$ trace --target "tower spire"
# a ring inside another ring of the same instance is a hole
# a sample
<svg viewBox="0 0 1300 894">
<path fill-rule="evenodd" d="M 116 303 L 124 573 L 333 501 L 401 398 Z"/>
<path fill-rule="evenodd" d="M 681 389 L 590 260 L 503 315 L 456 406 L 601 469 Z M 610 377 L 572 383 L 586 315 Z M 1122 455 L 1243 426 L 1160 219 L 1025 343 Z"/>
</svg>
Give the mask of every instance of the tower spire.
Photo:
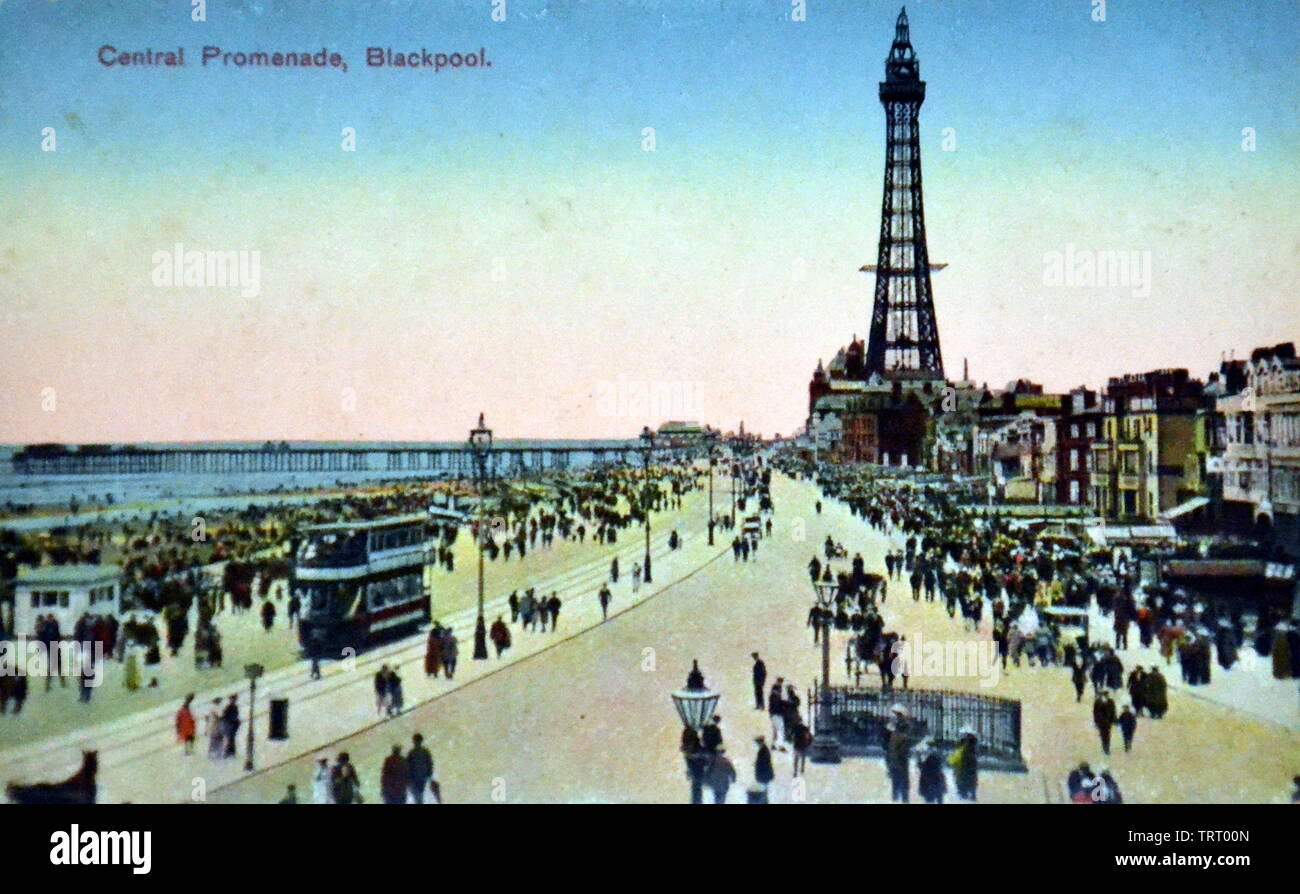
<svg viewBox="0 0 1300 894">
<path fill-rule="evenodd" d="M 910 42 L 910 30 L 905 5 L 901 10 L 896 23 L 896 31 L 888 62 L 893 62 L 897 60 L 914 59 L 915 53 Z"/>
<path fill-rule="evenodd" d="M 920 80 L 918 62 L 911 41 L 905 6 L 898 16 L 894 41 L 885 64 L 885 80 L 879 84 L 879 98 L 886 111 L 887 143 L 875 292 L 866 362 L 867 372 L 918 378 L 943 378 L 943 367 L 931 286 L 931 271 L 925 234 L 919 135 L 919 110 L 925 99 L 925 82 Z"/>
</svg>

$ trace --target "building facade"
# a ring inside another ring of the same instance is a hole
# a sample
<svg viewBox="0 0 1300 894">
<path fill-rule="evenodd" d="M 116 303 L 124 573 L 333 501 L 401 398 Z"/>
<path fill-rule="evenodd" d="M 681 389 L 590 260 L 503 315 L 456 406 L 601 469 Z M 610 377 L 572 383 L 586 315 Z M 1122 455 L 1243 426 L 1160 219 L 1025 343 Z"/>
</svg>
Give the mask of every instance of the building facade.
<svg viewBox="0 0 1300 894">
<path fill-rule="evenodd" d="M 1203 382 L 1190 378 L 1186 369 L 1170 369 L 1112 378 L 1102 399 L 1103 418 L 1099 437 L 1090 446 L 1093 465 L 1090 477 L 1095 512 L 1110 519 L 1152 520 L 1184 501 L 1203 493 L 1203 436 L 1198 437 L 1198 423 L 1206 400 Z"/>
<path fill-rule="evenodd" d="M 1231 528 L 1246 529 L 1292 556 L 1300 555 L 1300 374 L 1300 365 L 1293 343 L 1255 350 L 1246 369 L 1246 385 L 1240 392 L 1219 397 L 1216 402 L 1223 426 L 1222 487 L 1226 518 Z"/>
</svg>

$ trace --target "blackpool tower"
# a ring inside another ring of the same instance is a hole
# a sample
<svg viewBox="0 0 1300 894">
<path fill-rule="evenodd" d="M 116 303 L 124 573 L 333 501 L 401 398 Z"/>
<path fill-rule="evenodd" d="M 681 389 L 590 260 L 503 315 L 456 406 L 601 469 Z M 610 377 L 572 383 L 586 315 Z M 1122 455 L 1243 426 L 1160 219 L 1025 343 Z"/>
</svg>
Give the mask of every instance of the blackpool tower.
<svg viewBox="0 0 1300 894">
<path fill-rule="evenodd" d="M 866 371 L 890 378 L 917 379 L 943 379 L 944 373 L 931 285 L 931 271 L 925 233 L 919 134 L 919 110 L 925 98 L 925 82 L 920 80 L 917 57 L 910 42 L 908 18 L 904 7 L 897 20 L 895 37 L 885 65 L 885 80 L 879 84 L 879 96 L 886 113 L 886 156 L 874 303 L 865 362 Z"/>
</svg>

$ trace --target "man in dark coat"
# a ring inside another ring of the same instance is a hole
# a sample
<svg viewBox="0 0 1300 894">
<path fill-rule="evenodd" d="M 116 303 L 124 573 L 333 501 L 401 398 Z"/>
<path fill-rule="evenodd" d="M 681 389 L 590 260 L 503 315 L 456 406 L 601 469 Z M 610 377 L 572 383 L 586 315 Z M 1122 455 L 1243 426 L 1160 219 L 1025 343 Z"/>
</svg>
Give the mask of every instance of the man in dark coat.
<svg viewBox="0 0 1300 894">
<path fill-rule="evenodd" d="M 1153 718 L 1162 718 L 1168 709 L 1167 690 L 1167 683 L 1158 666 L 1153 665 L 1149 671 L 1144 675 L 1144 702 L 1147 709 Z"/>
<path fill-rule="evenodd" d="M 223 712 L 221 719 L 225 741 L 224 757 L 234 757 L 236 753 L 237 734 L 241 724 L 236 696 L 231 696 L 226 707 Z"/>
<path fill-rule="evenodd" d="M 887 729 L 887 741 L 886 764 L 891 784 L 891 798 L 895 801 L 905 803 L 909 802 L 910 782 L 909 767 L 910 747 L 908 722 L 902 707 L 897 705 L 893 709 L 893 718 L 889 723 Z"/>
<path fill-rule="evenodd" d="M 1119 716 L 1118 721 L 1122 734 L 1125 753 L 1130 751 L 1137 723 L 1137 719 L 1133 710 L 1129 705 L 1125 705 L 1123 710 Z"/>
<path fill-rule="evenodd" d="M 754 662 L 752 669 L 752 679 L 755 701 L 755 708 L 760 711 L 765 709 L 765 684 L 767 676 L 766 666 L 756 651 L 752 655 Z"/>
<path fill-rule="evenodd" d="M 1116 712 L 1114 703 L 1107 691 L 1103 690 L 1097 697 L 1094 703 L 1093 711 L 1094 723 L 1098 730 L 1104 754 L 1109 754 L 1111 731 L 1116 719 Z"/>
<path fill-rule="evenodd" d="M 394 745 L 391 753 L 385 760 L 382 766 L 380 784 L 382 800 L 386 804 L 405 804 L 410 781 L 406 760 L 403 756 L 399 745 Z"/>
<path fill-rule="evenodd" d="M 923 744 L 918 759 L 918 790 L 925 802 L 932 804 L 942 804 L 947 785 L 944 773 L 942 756 L 929 742 Z"/>
<path fill-rule="evenodd" d="M 772 726 L 773 745 L 780 748 L 780 742 L 784 735 L 784 720 L 785 714 L 783 678 L 778 678 L 770 690 L 768 696 L 768 709 Z"/>
<path fill-rule="evenodd" d="M 1145 685 L 1143 681 L 1144 673 L 1141 666 L 1136 666 L 1127 679 L 1127 686 L 1134 713 L 1140 716 L 1145 706 Z"/>
<path fill-rule="evenodd" d="M 719 725 L 721 720 L 720 715 L 714 715 L 711 722 L 704 725 L 701 731 L 701 744 L 704 750 L 711 754 L 717 751 L 722 744 L 723 740 Z"/>
<path fill-rule="evenodd" d="M 711 764 L 711 756 L 701 746 L 699 735 L 689 727 L 684 727 L 680 747 L 685 761 L 687 777 L 691 787 L 691 804 L 703 804 L 703 789 L 706 777 Z"/>
<path fill-rule="evenodd" d="M 754 775 L 756 784 L 762 788 L 765 792 L 775 777 L 770 750 L 766 744 L 763 735 L 755 738 L 758 749 L 755 760 Z"/>
<path fill-rule="evenodd" d="M 1112 650 L 1109 650 L 1105 661 L 1106 669 L 1106 686 L 1111 690 L 1117 690 L 1122 688 L 1124 680 L 1122 662 L 1118 655 Z"/>
<path fill-rule="evenodd" d="M 503 652 L 511 646 L 511 638 L 509 630 L 500 615 L 491 626 L 489 637 L 495 646 L 498 658 L 500 658 Z"/>
<path fill-rule="evenodd" d="M 406 757 L 406 767 L 409 789 L 416 804 L 423 803 L 424 792 L 429 780 L 433 774 L 433 761 L 431 753 L 423 744 L 423 736 L 417 732 L 412 738 L 413 745 Z"/>
<path fill-rule="evenodd" d="M 725 749 L 720 747 L 709 762 L 706 777 L 707 784 L 713 793 L 715 804 L 725 804 L 727 793 L 730 787 L 736 780 L 737 776 L 734 766 L 725 754 Z"/>
</svg>

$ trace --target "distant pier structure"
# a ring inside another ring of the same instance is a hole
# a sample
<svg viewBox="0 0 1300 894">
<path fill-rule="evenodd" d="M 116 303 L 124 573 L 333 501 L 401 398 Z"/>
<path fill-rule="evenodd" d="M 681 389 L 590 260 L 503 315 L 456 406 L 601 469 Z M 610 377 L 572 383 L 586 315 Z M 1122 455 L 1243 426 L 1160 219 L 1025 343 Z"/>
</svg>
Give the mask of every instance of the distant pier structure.
<svg viewBox="0 0 1300 894">
<path fill-rule="evenodd" d="M 257 444 L 66 445 L 60 444 L 30 445 L 12 455 L 14 473 L 21 475 L 207 475 L 269 473 L 426 472 L 439 477 L 466 477 L 472 474 L 471 459 L 464 444 L 440 442 L 303 442 L 291 444 L 284 442 Z M 586 465 L 639 463 L 638 441 L 593 440 L 589 441 L 499 441 L 491 453 L 493 474 L 519 476 Z M 655 451 L 663 458 L 686 456 L 694 447 L 668 445 Z"/>
</svg>

